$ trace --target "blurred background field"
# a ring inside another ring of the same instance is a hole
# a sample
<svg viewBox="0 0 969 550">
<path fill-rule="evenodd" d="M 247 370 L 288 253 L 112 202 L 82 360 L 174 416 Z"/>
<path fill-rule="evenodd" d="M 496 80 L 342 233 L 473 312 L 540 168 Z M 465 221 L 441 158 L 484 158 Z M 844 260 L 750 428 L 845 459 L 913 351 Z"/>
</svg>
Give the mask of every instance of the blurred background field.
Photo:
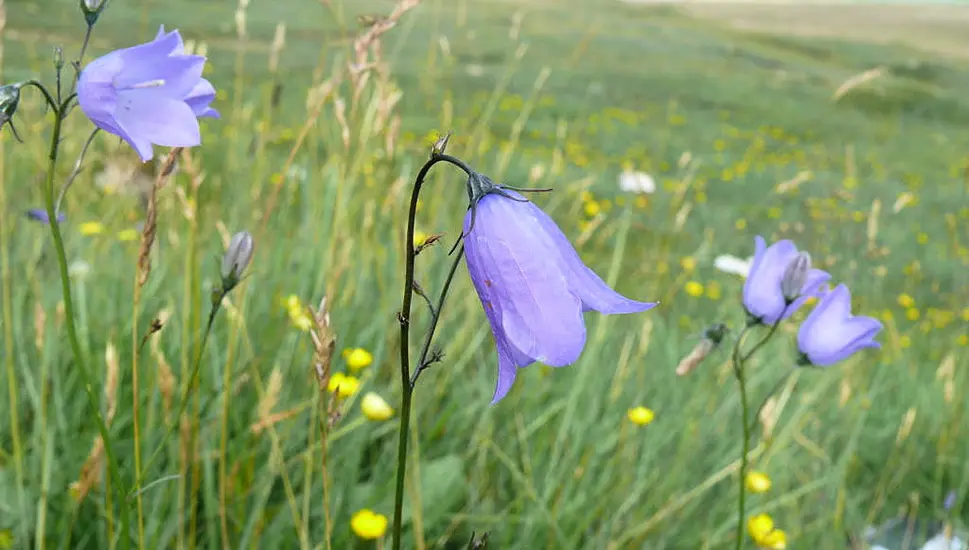
<svg viewBox="0 0 969 550">
<path fill-rule="evenodd" d="M 496 361 L 488 326 L 462 266 L 440 330 L 446 359 L 422 376 L 415 395 L 414 452 L 407 503 L 405 548 L 463 548 L 472 532 L 489 531 L 493 548 L 724 548 L 733 539 L 740 404 L 723 350 L 686 378 L 672 372 L 706 326 L 719 321 L 740 327 L 742 278 L 713 269 L 717 255 L 751 256 L 754 236 L 792 239 L 852 292 L 857 312 L 884 320 L 883 348 L 826 370 L 800 371 L 782 390 L 772 428 L 753 465 L 773 479 L 771 491 L 751 497 L 751 512 L 769 512 L 795 548 L 845 548 L 846 537 L 911 507 L 927 518 L 940 518 L 943 496 L 956 490 L 955 517 L 969 518 L 969 399 L 969 9 L 950 5 L 841 7 L 632 4 L 610 1 L 424 0 L 381 37 L 380 69 L 355 82 L 347 68 L 354 37 L 367 31 L 368 17 L 392 12 L 394 2 L 113 0 L 95 30 L 89 57 L 151 39 L 162 23 L 206 53 L 222 120 L 203 120 L 203 145 L 182 155 L 177 174 L 159 196 L 159 238 L 152 273 L 137 309 L 131 306 L 145 181 L 153 167 L 132 172 L 128 150 L 102 135 L 66 201 L 65 229 L 83 347 L 98 379 L 127 484 L 134 484 L 132 402 L 140 403 L 142 456 L 155 451 L 183 395 L 229 232 L 251 230 L 257 249 L 251 275 L 216 322 L 186 424 L 199 428 L 195 447 L 181 429 L 143 480 L 146 548 L 331 548 L 380 548 L 353 535 L 349 517 L 363 507 L 391 517 L 397 419 L 377 423 L 361 416 L 360 396 L 374 390 L 396 408 L 399 398 L 397 311 L 401 296 L 406 201 L 414 177 L 439 133 L 453 131 L 449 152 L 509 185 L 552 187 L 555 192 L 533 198 L 559 222 L 588 264 L 629 297 L 662 302 L 645 315 L 589 318 L 589 342 L 580 362 L 565 369 L 527 368 L 507 399 L 490 408 Z M 3 404 L 0 408 L 0 548 L 108 548 L 117 542 L 117 502 L 107 502 L 103 482 L 85 486 L 82 470 L 97 435 L 65 337 L 57 268 L 47 228 L 23 215 L 41 204 L 49 125 L 38 96 L 26 93 L 15 120 L 25 145 L 0 132 L 0 291 Z M 1 80 L 52 79 L 51 48 L 77 54 L 84 26 L 74 0 L 5 0 Z M 337 371 L 349 372 L 343 349 L 362 348 L 374 355 L 330 434 L 326 461 L 330 500 L 324 511 L 319 436 L 319 396 L 312 372 L 312 344 L 286 303 L 317 305 L 326 294 L 337 339 Z M 467 204 L 461 176 L 442 167 L 427 186 L 418 220 L 422 233 L 447 232 L 446 242 L 419 257 L 418 278 L 424 288 L 439 288 Z M 755 364 L 751 390 L 758 401 L 794 363 L 793 322 Z M 79 114 L 70 119 L 59 169 L 66 177 L 91 127 Z M 623 193 L 617 183 L 623 170 L 648 172 L 657 183 L 654 193 Z M 646 427 L 630 422 L 625 412 L 639 405 L 656 412 Z M 152 319 L 161 317 L 165 327 L 132 356 Z M 131 368 L 139 368 L 141 389 L 132 394 Z"/>
</svg>

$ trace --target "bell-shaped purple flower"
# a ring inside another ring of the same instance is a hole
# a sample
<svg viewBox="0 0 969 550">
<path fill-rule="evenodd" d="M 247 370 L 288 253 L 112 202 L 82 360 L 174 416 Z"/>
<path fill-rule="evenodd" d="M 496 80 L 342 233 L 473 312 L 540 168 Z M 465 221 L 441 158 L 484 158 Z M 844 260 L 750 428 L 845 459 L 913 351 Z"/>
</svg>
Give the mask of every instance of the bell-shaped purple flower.
<svg viewBox="0 0 969 550">
<path fill-rule="evenodd" d="M 115 51 L 93 61 L 84 68 L 79 78 L 77 90 L 78 101 L 82 110 L 93 123 L 103 130 L 119 136 L 131 145 L 145 163 L 153 157 L 152 144 L 173 147 L 191 147 L 201 144 L 198 117 L 218 117 L 219 113 L 209 106 L 215 97 L 215 89 L 202 75 L 206 57 L 184 54 L 184 46 L 178 31 L 166 33 L 162 26 L 153 42 Z"/>
<path fill-rule="evenodd" d="M 585 344 L 586 334 L 583 311 L 594 310 L 607 314 L 633 313 L 648 310 L 657 304 L 627 299 L 613 290 L 595 273 L 583 263 L 567 238 L 548 215 L 514 191 L 498 188 L 480 197 L 466 216 L 464 224 L 466 259 L 470 275 L 491 327 L 498 353 L 498 379 L 492 402 L 496 403 L 507 394 L 515 380 L 517 369 L 538 361 L 554 367 L 566 366 L 577 360 Z"/>
<path fill-rule="evenodd" d="M 873 339 L 883 327 L 879 321 L 871 317 L 861 316 L 856 317 L 851 315 L 851 297 L 848 288 L 841 283 L 834 289 L 824 294 L 817 305 L 800 327 L 797 338 L 798 348 L 802 356 L 801 364 L 811 364 L 819 366 L 827 366 L 845 359 L 863 348 L 880 348 L 880 344 Z"/>
<path fill-rule="evenodd" d="M 784 295 L 782 284 L 788 266 L 797 259 L 799 253 L 795 244 L 789 240 L 779 241 L 767 247 L 764 239 L 758 235 L 755 239 L 755 254 L 743 290 L 743 303 L 751 318 L 763 324 L 772 325 L 788 317 L 798 310 L 808 298 L 818 295 L 821 286 L 830 279 L 830 275 L 824 271 L 813 268 L 809 270 L 800 296 L 789 302 Z"/>
</svg>

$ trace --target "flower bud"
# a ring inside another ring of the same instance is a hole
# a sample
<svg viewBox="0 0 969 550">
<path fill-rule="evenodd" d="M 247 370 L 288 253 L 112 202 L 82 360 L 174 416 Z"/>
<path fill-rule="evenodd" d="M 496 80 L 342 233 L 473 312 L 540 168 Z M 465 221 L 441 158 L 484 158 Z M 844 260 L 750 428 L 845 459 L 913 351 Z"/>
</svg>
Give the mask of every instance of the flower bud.
<svg viewBox="0 0 969 550">
<path fill-rule="evenodd" d="M 5 124 L 10 123 L 13 130 L 12 118 L 19 104 L 20 94 L 20 90 L 24 83 L 16 83 L 14 84 L 0 86 L 0 130 Z M 14 132 L 16 136 L 16 130 Z"/>
<path fill-rule="evenodd" d="M 251 260 L 253 253 L 253 238 L 247 231 L 237 232 L 232 238 L 229 245 L 224 255 L 221 272 L 223 283 L 223 291 L 228 292 L 238 284 L 242 274 L 248 266 Z"/>
<path fill-rule="evenodd" d="M 433 145 L 431 152 L 431 156 L 434 157 L 442 155 L 446 152 L 446 148 L 452 133 L 449 132 L 444 135 L 439 137 Z"/>
<path fill-rule="evenodd" d="M 93 26 L 106 6 L 108 0 L 80 0 L 79 2 L 80 8 L 88 25 Z"/>
<path fill-rule="evenodd" d="M 54 66 L 57 71 L 61 71 L 64 65 L 65 61 L 64 62 L 63 48 L 59 46 L 54 48 L 52 57 Z"/>
<path fill-rule="evenodd" d="M 810 255 L 806 252 L 802 251 L 788 264 L 784 272 L 781 282 L 781 287 L 782 295 L 789 304 L 799 297 L 803 288 L 806 283 L 811 267 L 811 260 Z"/>
</svg>

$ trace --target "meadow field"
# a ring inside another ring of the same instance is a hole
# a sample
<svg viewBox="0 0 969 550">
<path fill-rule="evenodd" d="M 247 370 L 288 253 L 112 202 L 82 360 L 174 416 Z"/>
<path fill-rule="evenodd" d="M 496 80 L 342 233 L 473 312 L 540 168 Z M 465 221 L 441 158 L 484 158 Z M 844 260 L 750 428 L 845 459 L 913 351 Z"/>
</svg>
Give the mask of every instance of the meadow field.
<svg viewBox="0 0 969 550">
<path fill-rule="evenodd" d="M 58 261 L 48 224 L 27 217 L 27 209 L 43 207 L 51 119 L 38 92 L 25 90 L 14 119 L 22 144 L 4 127 L 0 146 L 0 549 L 134 548 L 390 548 L 390 531 L 364 540 L 350 520 L 362 509 L 392 519 L 401 393 L 398 322 L 404 276 L 407 210 L 413 180 L 440 135 L 452 131 L 447 151 L 500 183 L 554 190 L 529 196 L 558 222 L 587 264 L 627 297 L 661 304 L 636 315 L 587 315 L 588 340 L 580 361 L 564 369 L 536 365 L 521 371 L 510 395 L 492 407 L 497 358 L 490 329 L 464 266 L 459 267 L 437 333 L 444 359 L 423 373 L 415 389 L 404 514 L 404 549 L 467 548 L 473 533 L 486 533 L 492 549 L 733 549 L 742 410 L 726 344 L 686 377 L 673 372 L 713 323 L 743 326 L 742 277 L 713 267 L 718 255 L 753 256 L 755 238 L 791 239 L 852 292 L 854 312 L 882 320 L 881 350 L 868 350 L 830 368 L 794 368 L 796 322 L 789 322 L 750 366 L 748 388 L 756 405 L 780 382 L 769 412 L 757 425 L 750 466 L 771 478 L 769 491 L 747 495 L 748 515 L 768 513 L 794 549 L 846 549 L 848 538 L 901 513 L 962 524 L 969 518 L 969 11 L 958 6 L 833 8 L 634 4 L 608 0 L 424 0 L 402 14 L 360 65 L 354 45 L 398 5 L 392 0 L 112 0 L 95 27 L 87 59 L 152 39 L 160 25 L 179 29 L 191 49 L 206 55 L 221 119 L 202 119 L 202 146 L 180 152 L 176 170 L 156 195 L 157 230 L 147 282 L 137 285 L 145 204 L 167 150 L 155 147 L 158 162 L 141 167 L 128 146 L 103 132 L 94 141 L 65 202 L 63 231 L 80 350 L 110 431 L 110 448 L 127 495 L 120 502 L 69 337 Z M 0 1 L 0 83 L 53 79 L 52 47 L 76 57 L 86 28 L 75 0 Z M 417 281 L 432 294 L 443 285 L 468 203 L 461 172 L 439 166 L 426 183 L 416 221 L 421 235 L 446 234 L 417 258 Z M 246 278 L 225 300 L 206 341 L 203 336 L 229 235 L 250 230 L 257 250 Z M 329 367 L 345 381 L 341 397 L 318 385 L 312 312 L 325 299 L 336 350 Z M 66 180 L 92 127 L 79 111 L 66 121 L 56 182 Z M 655 193 L 621 191 L 618 176 L 631 169 L 652 175 Z M 370 391 L 385 399 L 396 413 L 384 421 L 360 408 Z M 430 319 L 418 300 L 411 322 L 414 349 Z M 119 532 L 121 508 L 131 511 L 129 532 Z M 197 388 L 189 392 L 196 357 L 201 357 Z"/>
</svg>

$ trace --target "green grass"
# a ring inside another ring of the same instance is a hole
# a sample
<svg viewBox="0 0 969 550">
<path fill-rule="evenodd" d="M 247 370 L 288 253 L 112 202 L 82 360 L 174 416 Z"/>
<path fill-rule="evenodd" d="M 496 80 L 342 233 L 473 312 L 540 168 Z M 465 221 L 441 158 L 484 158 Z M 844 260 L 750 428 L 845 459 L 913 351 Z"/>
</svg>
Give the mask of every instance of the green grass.
<svg viewBox="0 0 969 550">
<path fill-rule="evenodd" d="M 348 2 L 341 7 L 348 31 L 317 1 L 252 2 L 245 49 L 238 48 L 231 2 L 114 0 L 95 32 L 93 54 L 147 40 L 161 22 L 206 45 L 223 120 L 203 123 L 203 142 L 160 195 L 158 244 L 136 319 L 131 308 L 138 242 L 119 242 L 115 232 L 134 227 L 143 215 L 134 196 L 103 193 L 95 184 L 95 167 L 117 151 L 116 140 L 102 136 L 68 198 L 68 261 L 85 260 L 92 271 L 73 283 L 83 347 L 101 393 L 112 346 L 120 369 L 112 436 L 127 485 L 134 484 L 132 403 L 140 402 L 142 459 L 154 452 L 173 416 L 160 385 L 163 360 L 176 378 L 172 409 L 178 405 L 196 353 L 222 253 L 220 229 L 254 231 L 258 249 L 250 277 L 218 319 L 202 362 L 198 404 L 188 408 L 200 434 L 192 457 L 178 432 L 145 479 L 144 501 L 146 548 L 325 548 L 318 405 L 310 337 L 291 326 L 282 301 L 292 293 L 311 305 L 328 296 L 338 352 L 334 369 L 345 370 L 339 350 L 362 346 L 375 354 L 359 394 L 344 403 L 327 452 L 333 548 L 375 547 L 352 536 L 349 517 L 363 507 L 391 516 L 397 425 L 362 421 L 358 396 L 375 390 L 393 404 L 399 400 L 397 320 L 402 282 L 405 213 L 409 187 L 437 131 L 454 131 L 449 151 L 508 184 L 555 187 L 555 193 L 534 198 L 560 222 L 590 266 L 629 297 L 661 300 L 660 308 L 635 316 L 588 316 L 589 341 L 580 362 L 566 369 L 526 368 L 508 398 L 490 408 L 496 359 L 485 317 L 461 267 L 439 334 L 447 358 L 423 375 L 416 391 L 405 548 L 461 548 L 473 532 L 489 531 L 493 548 L 727 548 L 735 526 L 736 481 L 728 474 L 740 450 L 740 404 L 724 350 L 683 379 L 672 372 L 702 329 L 713 322 L 741 323 L 740 280 L 712 268 L 716 254 L 751 255 L 754 236 L 793 239 L 853 292 L 858 313 L 884 317 L 883 348 L 827 369 L 800 372 L 768 446 L 753 464 L 773 479 L 771 492 L 750 497 L 751 512 L 769 512 L 797 548 L 843 548 L 845 536 L 917 499 L 922 513 L 936 514 L 946 490 L 969 494 L 966 442 L 969 310 L 969 149 L 969 65 L 905 47 L 737 31 L 669 8 L 590 2 L 426 1 L 383 38 L 392 83 L 369 82 L 348 118 L 352 145 L 345 151 L 332 98 L 296 144 L 309 116 L 306 91 L 345 61 L 356 14 L 389 13 L 391 1 Z M 9 528 L 16 548 L 107 548 L 116 543 L 118 506 L 101 483 L 79 504 L 68 494 L 98 433 L 65 337 L 57 268 L 48 230 L 21 213 L 41 204 L 48 124 L 36 94 L 27 93 L 15 120 L 26 144 L 0 133 L 3 391 L 0 409 L 0 533 Z M 83 29 L 74 1 L 7 1 L 2 80 L 51 79 L 50 48 L 57 43 L 76 53 Z M 427 186 L 418 228 L 457 236 L 466 205 L 462 177 L 443 167 Z M 758 402 L 794 361 L 793 322 L 754 363 L 750 389 Z M 404 94 L 393 112 L 402 120 L 393 151 L 368 115 L 394 82 Z M 622 196 L 615 182 L 625 163 L 654 175 L 661 188 L 644 203 Z M 420 255 L 417 278 L 426 289 L 439 288 L 448 266 L 445 246 Z M 272 412 L 294 412 L 258 435 L 251 431 L 274 369 L 281 382 Z M 90 128 L 81 115 L 70 118 L 59 169 L 65 178 Z M 140 393 L 132 395 L 132 328 L 141 336 L 164 310 L 165 328 L 139 353 Z M 849 77 L 879 65 L 890 72 L 834 101 L 831 94 Z M 277 21 L 288 26 L 277 75 L 269 73 L 267 57 Z M 638 428 L 624 414 L 638 404 L 657 411 L 654 423 Z M 811 175 L 789 194 L 775 189 L 804 171 Z M 105 233 L 84 237 L 80 223 L 102 221 Z M 915 415 L 909 436 L 896 439 L 906 413 Z M 705 285 L 700 298 L 683 291 L 688 280 Z M 287 176 L 290 154 L 306 179 Z M 350 85 L 344 80 L 337 92 L 351 107 Z M 915 314 L 898 304 L 902 293 L 913 298 Z M 282 86 L 278 108 L 270 102 L 274 81 Z M 603 211 L 592 219 L 584 211 L 591 200 Z M 221 509 L 230 537 L 222 539 Z"/>
</svg>

